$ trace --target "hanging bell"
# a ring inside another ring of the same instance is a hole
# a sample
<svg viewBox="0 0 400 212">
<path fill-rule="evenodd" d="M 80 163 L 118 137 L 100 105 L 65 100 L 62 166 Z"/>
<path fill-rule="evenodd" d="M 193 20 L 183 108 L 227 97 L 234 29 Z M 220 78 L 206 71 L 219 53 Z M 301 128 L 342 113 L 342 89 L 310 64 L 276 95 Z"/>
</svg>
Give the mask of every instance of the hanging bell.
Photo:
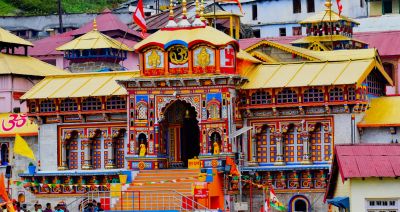
<svg viewBox="0 0 400 212">
<path fill-rule="evenodd" d="M 188 119 L 190 118 L 189 110 L 187 109 L 185 113 L 185 118 Z"/>
</svg>

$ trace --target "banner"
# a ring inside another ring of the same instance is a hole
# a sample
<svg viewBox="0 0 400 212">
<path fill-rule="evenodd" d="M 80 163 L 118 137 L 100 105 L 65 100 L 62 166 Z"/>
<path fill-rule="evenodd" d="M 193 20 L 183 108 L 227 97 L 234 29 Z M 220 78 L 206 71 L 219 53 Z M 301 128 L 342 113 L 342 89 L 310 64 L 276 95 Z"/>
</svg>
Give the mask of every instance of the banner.
<svg viewBox="0 0 400 212">
<path fill-rule="evenodd" d="M 17 114 L 13 113 L 3 113 L 1 114 L 0 115 L 0 126 L 1 124 L 0 133 L 0 137 L 13 137 L 17 134 L 21 135 L 22 136 L 34 136 L 38 134 L 38 127 L 33 121 L 29 120 L 26 114 L 22 113 Z"/>
</svg>

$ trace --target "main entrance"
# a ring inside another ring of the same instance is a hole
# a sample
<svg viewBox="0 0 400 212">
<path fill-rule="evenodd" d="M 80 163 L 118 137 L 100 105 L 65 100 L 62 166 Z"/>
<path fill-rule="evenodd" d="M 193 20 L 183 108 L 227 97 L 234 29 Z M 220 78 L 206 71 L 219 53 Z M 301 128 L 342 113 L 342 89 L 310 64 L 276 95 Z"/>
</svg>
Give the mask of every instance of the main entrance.
<svg viewBox="0 0 400 212">
<path fill-rule="evenodd" d="M 160 125 L 162 139 L 160 148 L 162 153 L 166 155 L 168 159 L 170 168 L 180 168 L 187 167 L 188 159 L 194 158 L 194 157 L 199 155 L 200 151 L 199 128 L 195 108 L 190 105 L 192 104 L 179 100 L 177 100 L 165 107 L 164 112 L 164 118 Z"/>
</svg>

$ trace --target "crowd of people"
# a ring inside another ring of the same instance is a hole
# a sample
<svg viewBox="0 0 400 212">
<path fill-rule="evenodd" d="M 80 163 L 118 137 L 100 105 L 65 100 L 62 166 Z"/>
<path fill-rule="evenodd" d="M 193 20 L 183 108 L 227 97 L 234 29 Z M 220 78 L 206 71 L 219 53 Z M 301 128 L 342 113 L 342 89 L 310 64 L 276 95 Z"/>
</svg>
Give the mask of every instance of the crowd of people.
<svg viewBox="0 0 400 212">
<path fill-rule="evenodd" d="M 27 209 L 27 204 L 22 204 L 22 206 L 19 202 L 15 201 L 13 203 L 15 212 L 69 212 L 65 203 L 61 203 L 57 204 L 53 209 L 51 203 L 47 203 L 45 208 L 43 209 L 42 205 L 39 203 L 34 204 L 34 210 L 32 211 Z M 89 200 L 89 201 L 84 207 L 83 212 L 100 212 L 104 211 L 100 202 L 98 202 L 95 200 Z M 2 205 L 2 212 L 7 212 L 7 210 L 6 205 Z"/>
</svg>

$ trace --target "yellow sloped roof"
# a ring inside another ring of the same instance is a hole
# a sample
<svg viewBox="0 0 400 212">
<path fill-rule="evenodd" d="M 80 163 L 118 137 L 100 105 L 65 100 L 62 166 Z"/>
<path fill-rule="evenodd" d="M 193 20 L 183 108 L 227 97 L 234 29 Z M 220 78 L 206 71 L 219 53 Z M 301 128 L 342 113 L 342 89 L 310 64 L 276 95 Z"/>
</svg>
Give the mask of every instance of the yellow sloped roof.
<svg viewBox="0 0 400 212">
<path fill-rule="evenodd" d="M 7 43 L 15 44 L 20 45 L 29 46 L 33 46 L 33 44 L 32 43 L 17 36 L 2 28 L 0 28 L 0 42 Z"/>
<path fill-rule="evenodd" d="M 359 124 L 358 122 L 358 127 L 381 127 L 400 126 L 400 96 L 394 96 L 392 97 L 386 97 L 372 98 L 370 104 L 368 109 L 367 109 L 363 119 Z"/>
<path fill-rule="evenodd" d="M 335 22 L 342 21 L 351 22 L 356 24 L 359 25 L 359 23 L 347 17 L 343 16 L 339 16 L 339 14 L 331 10 L 326 10 L 315 14 L 316 15 L 311 16 L 300 22 L 298 23 L 303 24 L 309 24 L 327 22 Z"/>
<path fill-rule="evenodd" d="M 106 49 L 110 48 L 123 50 L 126 51 L 133 51 L 133 49 L 122 43 L 96 30 L 93 30 L 89 32 L 63 45 L 57 48 L 56 50 L 60 51 L 73 50 L 77 50 L 98 49 Z"/>
<path fill-rule="evenodd" d="M 243 50 L 240 50 L 237 54 L 237 58 L 240 59 L 255 63 L 261 63 L 261 61 L 254 57 L 250 54 Z"/>
<path fill-rule="evenodd" d="M 0 74 L 15 74 L 19 75 L 40 76 L 44 76 L 64 74 L 69 73 L 69 72 L 60 69 L 55 66 L 49 64 L 35 58 L 29 56 L 17 55 L 12 55 L 0 53 Z"/>
<path fill-rule="evenodd" d="M 339 41 L 343 41 L 352 40 L 356 41 L 360 43 L 364 43 L 364 42 L 342 35 L 326 35 L 322 36 L 306 36 L 291 42 L 289 43 L 294 44 L 310 43 L 317 42 L 322 42 Z"/>
<path fill-rule="evenodd" d="M 243 17 L 243 15 L 241 14 L 232 13 L 227 11 L 223 11 L 219 10 L 219 11 L 207 13 L 203 15 L 206 18 L 223 17 L 228 16 L 232 16 Z"/>
<path fill-rule="evenodd" d="M 242 89 L 275 88 L 288 87 L 316 86 L 331 85 L 354 84 L 360 85 L 371 71 L 376 67 L 381 74 L 385 77 L 389 84 L 393 83 L 384 70 L 377 66 L 375 59 L 364 59 L 362 60 L 351 60 L 337 61 L 315 62 L 292 63 L 280 64 L 263 64 L 254 70 L 243 75 L 250 81 L 242 86 Z"/>
<path fill-rule="evenodd" d="M 278 61 L 274 58 L 269 55 L 262 53 L 264 52 L 257 51 L 253 51 L 252 53 L 251 51 L 251 56 L 256 57 L 254 58 L 258 58 L 264 62 L 269 63 L 278 63 Z"/>
<path fill-rule="evenodd" d="M 115 81 L 120 80 L 125 80 L 139 76 L 139 71 L 121 71 L 119 72 L 102 72 L 74 74 L 51 76 L 47 77 L 34 86 L 34 87 L 23 95 L 20 99 L 33 99 L 56 98 L 81 97 L 97 96 L 126 95 L 127 91 Z"/>
<path fill-rule="evenodd" d="M 203 28 L 185 28 L 173 30 L 159 30 L 135 45 L 133 49 L 138 50 L 149 45 L 157 45 L 163 48 L 168 47 L 165 45 L 174 44 L 181 44 L 183 43 L 189 46 L 197 43 L 197 41 L 207 42 L 213 45 L 219 46 L 228 44 L 229 43 L 237 43 L 237 41 L 225 33 L 211 27 L 207 26 Z"/>
</svg>

